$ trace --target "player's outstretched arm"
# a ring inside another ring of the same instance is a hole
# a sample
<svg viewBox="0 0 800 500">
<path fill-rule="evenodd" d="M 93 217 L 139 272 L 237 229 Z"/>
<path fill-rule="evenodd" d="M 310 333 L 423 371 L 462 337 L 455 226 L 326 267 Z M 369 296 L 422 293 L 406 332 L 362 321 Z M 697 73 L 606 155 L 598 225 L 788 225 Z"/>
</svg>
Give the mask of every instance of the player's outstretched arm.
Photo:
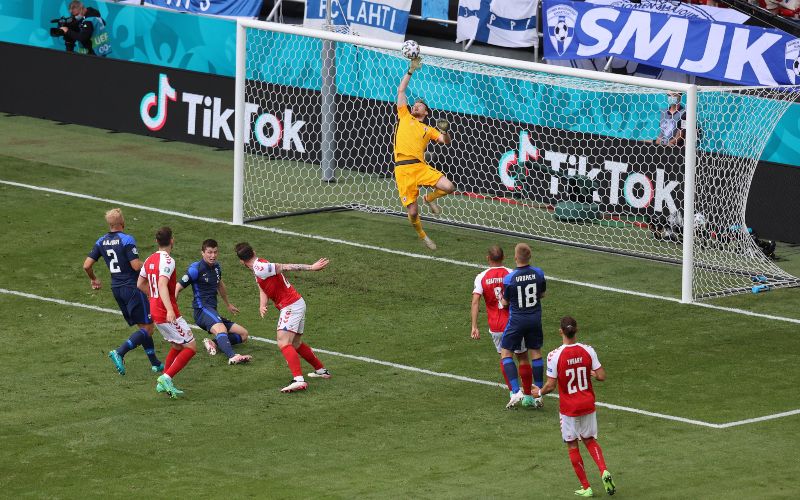
<svg viewBox="0 0 800 500">
<path fill-rule="evenodd" d="M 405 106 L 409 104 L 406 95 L 406 90 L 411 78 L 413 74 L 421 65 L 421 57 L 416 58 L 412 59 L 409 65 L 409 68 L 406 73 L 403 77 L 398 87 L 398 91 L 397 104 L 401 106 Z"/>
<path fill-rule="evenodd" d="M 480 334 L 477 326 L 478 308 L 479 310 L 480 295 L 474 292 L 472 296 L 471 309 L 471 338 L 476 340 L 480 339 Z"/>
<path fill-rule="evenodd" d="M 102 285 L 100 281 L 96 276 L 93 270 L 93 266 L 96 261 L 90 257 L 87 257 L 84 262 L 83 268 L 90 280 L 92 289 L 100 289 Z"/>
<path fill-rule="evenodd" d="M 322 258 L 312 264 L 275 264 L 276 268 L 276 274 L 282 273 L 285 271 L 318 271 L 324 269 L 329 263 L 329 259 L 325 258 Z"/>
</svg>

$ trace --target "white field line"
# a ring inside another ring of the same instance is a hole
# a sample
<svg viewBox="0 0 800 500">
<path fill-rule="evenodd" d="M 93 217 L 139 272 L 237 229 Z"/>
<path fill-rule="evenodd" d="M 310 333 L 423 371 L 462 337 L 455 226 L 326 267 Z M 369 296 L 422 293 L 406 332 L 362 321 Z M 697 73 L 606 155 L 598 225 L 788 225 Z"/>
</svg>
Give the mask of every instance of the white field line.
<svg viewBox="0 0 800 500">
<path fill-rule="evenodd" d="M 321 241 L 377 251 L 407 257 L 434 261 L 479 269 L 483 269 L 485 265 L 429 255 L 402 251 L 344 240 L 268 227 L 250 225 L 238 226 L 229 221 L 218 219 L 193 215 L 175 211 L 162 209 L 89 195 L 4 180 L 0 179 L 0 184 L 95 201 L 194 220 L 264 231 L 272 233 Z M 664 296 L 611 287 L 585 282 L 559 278 L 548 275 L 547 280 L 605 291 L 670 302 L 681 303 L 678 298 Z M 760 313 L 745 310 L 695 302 L 689 305 L 723 311 L 731 313 L 772 320 L 800 324 L 800 319 L 791 318 Z"/>
<path fill-rule="evenodd" d="M 596 402 L 596 405 L 605 408 L 637 414 L 704 427 L 720 429 L 780 418 L 793 415 L 800 414 L 800 409 L 766 416 L 722 424 L 717 424 L 633 408 L 602 402 Z M 315 347 L 314 350 L 321 353 L 367 363 L 380 365 L 427 375 L 494 387 L 506 388 L 504 384 L 467 377 L 448 373 L 440 372 L 354 355 L 336 352 Z M 5 294 L 62 305 L 87 309 L 99 312 L 121 315 L 121 311 L 96 306 L 66 301 L 61 299 L 51 298 L 18 291 L 0 288 L 0 294 Z M 277 341 L 251 335 L 250 338 L 256 341 L 273 344 L 277 344 Z M 196 325 L 190 324 L 191 328 L 200 329 Z M 556 394 L 550 394 L 551 397 L 558 398 Z"/>
</svg>

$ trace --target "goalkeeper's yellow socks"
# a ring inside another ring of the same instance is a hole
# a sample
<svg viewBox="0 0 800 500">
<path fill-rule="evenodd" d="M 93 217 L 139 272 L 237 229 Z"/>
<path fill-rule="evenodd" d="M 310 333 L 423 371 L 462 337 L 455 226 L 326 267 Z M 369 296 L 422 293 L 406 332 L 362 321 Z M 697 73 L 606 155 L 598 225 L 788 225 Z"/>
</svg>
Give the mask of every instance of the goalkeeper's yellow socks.
<svg viewBox="0 0 800 500">
<path fill-rule="evenodd" d="M 448 194 L 446 191 L 437 188 L 432 192 L 424 196 L 425 201 L 429 202 L 429 203 Z"/>
<path fill-rule="evenodd" d="M 414 216 L 408 215 L 409 220 L 417 233 L 420 239 L 424 239 L 426 237 L 426 233 L 422 228 L 422 224 L 419 215 Z"/>
</svg>

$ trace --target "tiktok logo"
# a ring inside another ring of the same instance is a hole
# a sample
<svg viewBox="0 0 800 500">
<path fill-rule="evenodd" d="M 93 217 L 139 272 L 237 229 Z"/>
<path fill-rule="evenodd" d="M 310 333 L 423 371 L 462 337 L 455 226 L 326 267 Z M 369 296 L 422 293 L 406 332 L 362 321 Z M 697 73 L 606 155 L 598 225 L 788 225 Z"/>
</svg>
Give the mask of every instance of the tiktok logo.
<svg viewBox="0 0 800 500">
<path fill-rule="evenodd" d="M 152 131 L 158 131 L 166 124 L 167 116 L 167 100 L 175 101 L 177 96 L 176 90 L 170 86 L 168 78 L 166 74 L 159 74 L 158 94 L 152 92 L 145 95 L 142 100 L 140 106 L 140 115 L 142 120 L 146 127 Z M 151 109 L 157 105 L 155 116 L 151 116 Z"/>
<path fill-rule="evenodd" d="M 540 156 L 539 150 L 531 143 L 528 132 L 523 130 L 519 135 L 519 149 L 508 151 L 501 156 L 498 167 L 498 174 L 504 186 L 510 190 L 519 189 L 516 181 L 518 173 L 511 173 L 517 170 L 517 166 L 529 160 L 539 160 Z M 522 174 L 528 174 L 525 170 Z"/>
</svg>

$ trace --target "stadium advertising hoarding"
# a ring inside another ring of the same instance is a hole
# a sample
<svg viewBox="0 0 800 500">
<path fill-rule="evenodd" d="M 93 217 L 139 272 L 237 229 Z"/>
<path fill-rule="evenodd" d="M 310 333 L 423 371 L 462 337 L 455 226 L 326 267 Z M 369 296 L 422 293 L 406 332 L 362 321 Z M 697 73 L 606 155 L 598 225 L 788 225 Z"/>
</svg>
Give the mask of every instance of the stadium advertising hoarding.
<svg viewBox="0 0 800 500">
<path fill-rule="evenodd" d="M 681 206 L 683 157 L 680 149 L 666 148 L 639 141 L 617 138 L 589 141 L 585 135 L 503 120 L 434 110 L 435 117 L 446 117 L 453 125 L 454 145 L 430 147 L 432 163 L 453 178 L 461 192 L 523 201 L 530 198 L 529 183 L 538 182 L 547 186 L 544 203 L 554 203 L 574 195 L 569 177 L 591 177 L 591 201 L 613 205 L 617 213 L 644 214 Z M 8 64 L 25 76 L 6 81 L 6 92 L 0 93 L 0 110 L 6 112 L 228 149 L 233 147 L 234 84 L 231 78 L 77 55 L 11 44 L 0 44 Z M 248 139 L 262 155 L 319 163 L 320 152 L 319 93 L 315 90 L 292 88 L 291 96 L 278 85 L 263 86 L 271 99 L 247 104 Z M 370 109 L 370 124 L 387 132 L 368 137 L 346 120 L 336 120 L 336 168 L 352 168 L 383 176 L 392 176 L 392 132 L 396 117 L 393 103 L 340 95 L 337 104 L 344 117 L 355 109 Z M 759 194 L 753 198 L 771 200 L 748 208 L 748 221 L 761 229 L 762 234 L 800 242 L 798 230 L 785 224 L 772 224 L 772 231 L 765 231 L 776 213 L 798 213 L 792 197 L 774 198 L 775 186 L 797 186 L 797 168 L 784 168 L 763 183 L 757 174 L 753 187 Z M 467 122 L 491 129 L 498 138 L 490 143 L 471 143 L 459 138 L 459 130 Z M 650 168 L 647 157 L 669 154 L 665 168 Z M 59 86 L 52 86 L 51 74 L 64 75 Z M 358 150 L 377 152 L 368 158 L 360 155 Z M 537 137 L 549 137 L 549 146 L 544 147 Z M 613 152 L 625 149 L 628 161 Z M 530 164 L 518 160 L 537 160 Z M 76 89 L 92 89 L 76 93 Z"/>
</svg>

